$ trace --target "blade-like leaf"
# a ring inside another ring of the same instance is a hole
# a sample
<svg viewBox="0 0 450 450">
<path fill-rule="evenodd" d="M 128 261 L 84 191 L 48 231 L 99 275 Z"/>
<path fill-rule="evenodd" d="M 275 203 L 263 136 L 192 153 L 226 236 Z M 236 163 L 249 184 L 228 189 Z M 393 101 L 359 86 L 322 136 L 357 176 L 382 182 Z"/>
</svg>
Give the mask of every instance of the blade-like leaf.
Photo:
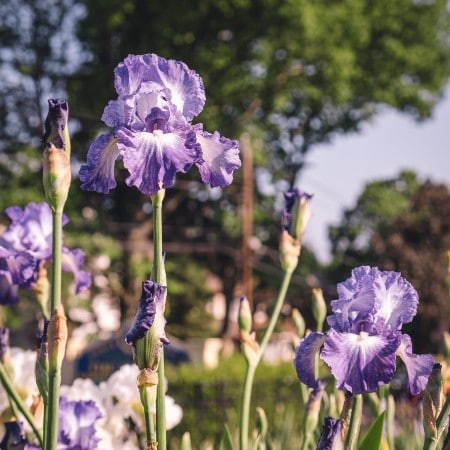
<svg viewBox="0 0 450 450">
<path fill-rule="evenodd" d="M 358 448 L 358 450 L 379 450 L 381 445 L 383 425 L 385 416 L 385 410 L 377 418 L 371 426 Z"/>
<path fill-rule="evenodd" d="M 234 450 L 234 447 L 232 443 L 231 434 L 228 427 L 225 424 L 225 430 L 221 440 L 219 450 Z"/>
</svg>

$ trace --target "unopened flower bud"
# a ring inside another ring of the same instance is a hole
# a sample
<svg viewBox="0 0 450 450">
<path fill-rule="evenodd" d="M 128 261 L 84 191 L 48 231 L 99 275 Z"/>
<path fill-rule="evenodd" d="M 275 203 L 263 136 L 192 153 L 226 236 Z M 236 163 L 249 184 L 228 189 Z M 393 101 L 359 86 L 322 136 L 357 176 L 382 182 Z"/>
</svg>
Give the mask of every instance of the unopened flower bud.
<svg viewBox="0 0 450 450">
<path fill-rule="evenodd" d="M 240 300 L 240 304 L 238 318 L 238 322 L 239 330 L 249 333 L 252 329 L 252 315 L 249 302 L 247 298 L 244 295 Z"/>
<path fill-rule="evenodd" d="M 38 303 L 45 318 L 48 320 L 50 315 L 49 312 L 50 285 L 48 277 L 48 272 L 47 268 L 48 262 L 44 260 L 40 262 L 39 267 L 37 279 L 33 286 L 33 289 L 36 294 L 36 299 Z"/>
<path fill-rule="evenodd" d="M 306 329 L 306 326 L 305 321 L 302 315 L 298 309 L 297 308 L 293 308 L 292 313 L 292 317 L 297 334 L 300 339 L 304 337 Z"/>
<path fill-rule="evenodd" d="M 43 180 L 45 193 L 47 201 L 54 211 L 61 211 L 67 199 L 71 180 L 70 155 L 70 140 L 67 123 L 68 121 L 68 105 L 66 101 L 55 100 L 51 99 L 49 102 L 49 111 L 45 123 L 45 130 L 42 140 L 42 146 L 44 151 L 43 166 Z"/>
<path fill-rule="evenodd" d="M 300 242 L 296 240 L 285 230 L 280 234 L 280 243 L 279 248 L 280 260 L 282 268 L 287 272 L 293 272 L 297 266 L 299 257 L 300 256 L 301 246 Z"/>
<path fill-rule="evenodd" d="M 150 369 L 155 372 L 158 367 L 163 344 L 167 344 L 169 342 L 165 334 L 164 304 L 167 287 L 150 280 L 142 282 L 142 294 L 138 304 L 136 315 L 132 325 L 125 338 L 125 342 L 134 347 L 134 359 L 139 369 Z"/>
<path fill-rule="evenodd" d="M 48 369 L 49 363 L 48 356 L 48 330 L 50 321 L 46 320 L 44 323 L 44 328 L 42 334 L 39 339 L 39 343 L 35 367 L 36 382 L 39 392 L 46 403 L 48 394 Z"/>
<path fill-rule="evenodd" d="M 48 341 L 49 364 L 52 370 L 59 368 L 60 370 L 65 355 L 65 351 L 68 335 L 67 320 L 64 311 L 63 306 L 59 305 L 55 310 L 49 324 L 48 333 Z"/>
<path fill-rule="evenodd" d="M 321 332 L 323 327 L 323 323 L 326 317 L 327 313 L 327 307 L 323 295 L 322 289 L 318 288 L 314 288 L 312 291 L 312 304 L 311 302 L 312 313 L 317 325 L 317 331 Z"/>
<path fill-rule="evenodd" d="M 437 433 L 436 420 L 442 407 L 444 399 L 443 392 L 443 382 L 441 372 L 442 366 L 437 362 L 433 367 L 433 369 L 429 377 L 427 385 L 423 394 L 423 421 L 425 436 L 433 439 L 437 437 Z"/>
<path fill-rule="evenodd" d="M 284 193 L 286 202 L 285 205 L 285 209 L 283 219 L 283 227 L 293 238 L 301 243 L 303 239 L 303 235 L 309 222 L 311 214 L 310 206 L 312 195 L 303 192 L 296 188 Z"/>
</svg>

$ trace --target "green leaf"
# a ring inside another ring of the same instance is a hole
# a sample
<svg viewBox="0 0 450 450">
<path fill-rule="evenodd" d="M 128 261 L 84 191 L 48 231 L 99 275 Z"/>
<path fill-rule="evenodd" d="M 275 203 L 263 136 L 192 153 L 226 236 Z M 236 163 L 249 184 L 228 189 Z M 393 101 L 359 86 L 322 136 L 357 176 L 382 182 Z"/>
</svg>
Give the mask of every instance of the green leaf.
<svg viewBox="0 0 450 450">
<path fill-rule="evenodd" d="M 358 450 L 379 450 L 380 448 L 382 436 L 383 425 L 386 412 L 384 410 L 377 418 L 372 425 L 365 436 L 358 448 Z"/>
<path fill-rule="evenodd" d="M 234 450 L 234 446 L 233 446 L 230 432 L 228 427 L 225 424 L 225 430 L 221 440 L 219 450 Z"/>
<path fill-rule="evenodd" d="M 182 437 L 180 448 L 180 450 L 192 450 L 192 448 L 190 434 L 189 432 L 185 432 Z"/>
</svg>

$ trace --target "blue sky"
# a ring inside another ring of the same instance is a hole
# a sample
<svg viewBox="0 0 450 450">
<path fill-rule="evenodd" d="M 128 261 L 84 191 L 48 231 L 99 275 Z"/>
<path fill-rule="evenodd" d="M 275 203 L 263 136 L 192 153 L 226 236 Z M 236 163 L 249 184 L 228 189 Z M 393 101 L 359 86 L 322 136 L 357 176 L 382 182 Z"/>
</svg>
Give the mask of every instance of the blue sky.
<svg viewBox="0 0 450 450">
<path fill-rule="evenodd" d="M 298 188 L 313 194 L 313 215 L 305 237 L 305 243 L 316 252 L 322 263 L 330 259 L 327 231 L 328 225 L 338 223 L 345 208 L 352 207 L 367 182 L 394 177 L 403 169 L 413 170 L 418 174 L 421 180 L 430 179 L 435 182 L 443 182 L 450 186 L 450 83 L 443 98 L 435 108 L 432 118 L 419 124 L 410 117 L 388 109 L 376 116 L 372 122 L 364 125 L 362 133 L 336 137 L 331 143 L 314 147 L 307 157 L 307 165 L 300 177 Z"/>
</svg>

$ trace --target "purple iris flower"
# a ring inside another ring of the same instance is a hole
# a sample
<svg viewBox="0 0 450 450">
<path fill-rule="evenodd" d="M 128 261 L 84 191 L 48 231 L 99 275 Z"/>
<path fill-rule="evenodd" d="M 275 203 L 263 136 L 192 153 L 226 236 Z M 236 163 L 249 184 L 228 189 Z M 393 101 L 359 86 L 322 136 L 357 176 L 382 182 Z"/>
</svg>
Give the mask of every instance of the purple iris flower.
<svg viewBox="0 0 450 450">
<path fill-rule="evenodd" d="M 118 96 L 117 100 L 110 101 L 103 111 L 102 120 L 112 130 L 97 137 L 90 146 L 87 157 L 87 163 L 82 166 L 79 174 L 83 189 L 106 193 L 116 187 L 114 172 L 115 160 L 121 160 L 129 173 L 126 183 L 130 186 L 135 186 L 144 194 L 153 195 L 160 189 L 168 188 L 174 184 L 176 172 L 186 173 L 194 163 L 199 169 L 202 181 L 214 187 L 225 187 L 232 182 L 233 171 L 240 167 L 238 142 L 220 136 L 218 132 L 210 133 L 203 130 L 202 124 L 193 125 L 191 120 L 202 111 L 205 101 L 204 85 L 201 77 L 182 62 L 174 60 L 167 60 L 154 54 L 130 55 L 115 68 L 115 86 Z"/>
<path fill-rule="evenodd" d="M 333 313 L 327 320 L 331 328 L 327 333 L 312 332 L 298 345 L 294 362 L 299 379 L 310 387 L 315 386 L 314 369 L 314 354 L 322 348 L 320 355 L 321 359 L 330 366 L 332 373 L 336 379 L 338 389 L 344 389 L 354 394 L 358 394 L 376 391 L 379 386 L 390 382 L 396 369 L 396 355 L 403 360 L 407 370 L 409 391 L 414 395 L 420 393 L 425 387 L 434 363 L 432 355 L 416 355 L 412 353 L 410 337 L 401 333 L 402 325 L 411 321 L 417 312 L 418 294 L 409 282 L 404 279 L 399 273 L 391 271 L 381 271 L 377 268 L 362 266 L 353 270 L 351 277 L 337 286 L 338 299 L 331 302 Z"/>
<path fill-rule="evenodd" d="M 24 208 L 14 206 L 6 209 L 6 214 L 12 221 L 0 238 L 0 304 L 13 304 L 17 302 L 17 288 L 31 288 L 37 280 L 39 267 L 42 262 L 51 261 L 52 253 L 52 211 L 46 202 L 40 203 L 30 203 Z M 89 287 L 91 283 L 91 275 L 79 268 L 84 262 L 84 254 L 80 249 L 70 250 L 64 247 L 62 251 L 62 270 L 73 273 L 75 280 L 75 289 L 77 294 Z M 68 222 L 67 216 L 63 216 L 63 226 Z"/>
<path fill-rule="evenodd" d="M 4 423 L 5 433 L 1 442 L 0 443 L 0 450 L 41 450 L 41 447 L 36 446 L 32 444 L 26 439 L 24 430 L 22 422 L 13 421 L 9 421 Z"/>
<path fill-rule="evenodd" d="M 60 408 L 59 415 L 58 449 L 65 450 L 95 450 L 100 440 L 96 434 L 95 425 L 96 421 L 102 417 L 101 413 L 95 402 L 91 400 L 87 401 L 70 401 L 61 396 L 59 404 Z"/>
</svg>

